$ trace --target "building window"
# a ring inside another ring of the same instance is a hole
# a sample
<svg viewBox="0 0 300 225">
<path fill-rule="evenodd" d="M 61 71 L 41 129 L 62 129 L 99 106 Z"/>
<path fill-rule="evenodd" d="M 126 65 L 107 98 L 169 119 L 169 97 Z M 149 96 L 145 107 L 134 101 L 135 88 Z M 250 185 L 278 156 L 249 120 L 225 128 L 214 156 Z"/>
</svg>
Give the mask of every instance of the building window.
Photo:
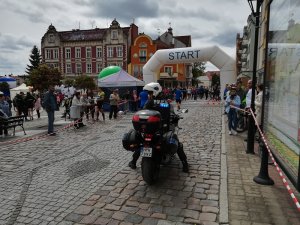
<svg viewBox="0 0 300 225">
<path fill-rule="evenodd" d="M 102 47 L 97 47 L 96 50 L 96 57 L 98 58 L 102 58 Z"/>
<path fill-rule="evenodd" d="M 82 70 L 81 65 L 82 64 L 78 63 L 76 65 L 76 73 L 82 73 Z"/>
<path fill-rule="evenodd" d="M 123 46 L 117 46 L 117 57 L 123 57 Z"/>
<path fill-rule="evenodd" d="M 147 53 L 146 50 L 140 50 L 139 53 L 140 62 L 146 62 L 146 57 Z"/>
<path fill-rule="evenodd" d="M 112 56 L 113 58 L 113 47 L 107 47 L 107 57 L 111 58 Z"/>
<path fill-rule="evenodd" d="M 113 30 L 111 33 L 111 39 L 117 39 L 118 37 L 118 31 L 117 30 Z"/>
<path fill-rule="evenodd" d="M 81 58 L 81 48 L 79 47 L 77 48 L 75 48 L 76 54 L 76 58 Z"/>
<path fill-rule="evenodd" d="M 46 59 L 50 59 L 51 57 L 51 50 L 50 49 L 46 49 L 45 52 L 45 57 Z"/>
<path fill-rule="evenodd" d="M 87 63 L 86 65 L 86 69 L 87 73 L 91 73 L 92 71 L 92 67 L 91 63 Z"/>
<path fill-rule="evenodd" d="M 117 62 L 116 65 L 122 68 L 123 67 L 123 63 L 121 62 Z"/>
<path fill-rule="evenodd" d="M 169 74 L 171 76 L 173 73 L 173 68 L 169 66 L 165 66 L 164 68 L 164 72 Z"/>
<path fill-rule="evenodd" d="M 70 59 L 71 57 L 71 49 L 70 48 L 66 48 L 65 51 L 65 57 L 66 59 Z"/>
<path fill-rule="evenodd" d="M 100 73 L 102 69 L 102 64 L 101 63 L 97 63 L 97 67 L 96 65 L 97 69 L 97 73 Z"/>
<path fill-rule="evenodd" d="M 147 44 L 143 42 L 138 46 L 141 48 L 147 48 Z"/>
<path fill-rule="evenodd" d="M 59 53 L 58 49 L 54 49 L 54 59 L 58 59 L 58 54 L 59 56 L 58 51 Z"/>
<path fill-rule="evenodd" d="M 86 58 L 91 58 L 91 47 L 86 47 Z"/>
<path fill-rule="evenodd" d="M 66 64 L 66 73 L 70 74 L 71 72 L 72 74 L 72 69 L 71 64 Z"/>
</svg>

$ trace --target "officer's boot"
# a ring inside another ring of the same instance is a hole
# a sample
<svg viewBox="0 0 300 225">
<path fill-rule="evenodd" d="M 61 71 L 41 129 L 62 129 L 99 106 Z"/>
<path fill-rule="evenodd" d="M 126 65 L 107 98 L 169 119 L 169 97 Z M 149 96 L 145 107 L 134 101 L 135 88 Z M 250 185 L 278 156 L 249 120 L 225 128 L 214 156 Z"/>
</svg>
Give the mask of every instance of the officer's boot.
<svg viewBox="0 0 300 225">
<path fill-rule="evenodd" d="M 181 160 L 183 166 L 182 169 L 183 172 L 188 173 L 189 171 L 188 162 L 187 164 L 187 159 L 186 155 L 183 150 L 183 145 L 180 141 L 179 144 L 177 152 L 178 155 L 180 160 Z"/>
<path fill-rule="evenodd" d="M 129 162 L 128 166 L 133 169 L 134 169 L 138 168 L 136 167 L 136 163 L 140 155 L 140 150 L 139 149 L 137 150 L 133 153 L 133 156 L 132 161 Z"/>
</svg>

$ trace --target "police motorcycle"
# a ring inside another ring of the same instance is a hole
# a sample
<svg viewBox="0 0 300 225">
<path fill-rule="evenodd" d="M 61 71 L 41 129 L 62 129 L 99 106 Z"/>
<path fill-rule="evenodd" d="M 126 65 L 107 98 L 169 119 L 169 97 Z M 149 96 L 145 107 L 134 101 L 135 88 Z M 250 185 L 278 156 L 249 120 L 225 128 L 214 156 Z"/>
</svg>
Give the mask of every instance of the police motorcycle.
<svg viewBox="0 0 300 225">
<path fill-rule="evenodd" d="M 143 180 L 150 185 L 156 182 L 159 176 L 160 165 L 165 165 L 170 163 L 176 153 L 177 153 L 183 165 L 183 171 L 188 173 L 188 166 L 186 156 L 183 150 L 183 144 L 179 141 L 177 133 L 180 128 L 178 126 L 178 121 L 183 118 L 178 114 L 174 113 L 172 106 L 169 102 L 160 100 L 161 101 L 156 100 L 152 109 L 144 109 L 137 112 L 133 115 L 132 121 L 134 129 L 131 129 L 128 133 L 124 134 L 122 141 L 123 146 L 126 150 L 134 152 L 133 155 L 134 167 L 130 166 L 132 169 L 136 168 L 135 164 L 140 155 L 142 158 L 141 168 Z M 144 90 L 152 91 L 156 97 L 161 91 L 161 86 L 157 83 L 150 83 L 144 86 Z"/>
</svg>

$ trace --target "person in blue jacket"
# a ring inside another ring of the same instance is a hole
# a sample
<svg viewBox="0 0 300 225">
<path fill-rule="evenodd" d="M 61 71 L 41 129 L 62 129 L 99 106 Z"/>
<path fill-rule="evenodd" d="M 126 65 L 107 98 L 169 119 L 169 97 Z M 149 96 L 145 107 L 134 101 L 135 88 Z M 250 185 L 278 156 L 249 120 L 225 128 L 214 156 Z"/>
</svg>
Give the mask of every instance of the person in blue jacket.
<svg viewBox="0 0 300 225">
<path fill-rule="evenodd" d="M 236 130 L 237 126 L 237 109 L 232 107 L 232 106 L 237 107 L 239 108 L 241 103 L 240 97 L 236 94 L 236 87 L 235 85 L 231 85 L 230 92 L 225 101 L 225 110 L 228 116 L 228 121 L 229 135 L 235 135 L 237 134 Z"/>
<path fill-rule="evenodd" d="M 148 98 L 148 91 L 146 90 L 142 90 L 144 91 L 140 92 L 139 96 L 140 104 L 140 108 L 143 109 L 146 102 L 147 102 Z"/>
</svg>

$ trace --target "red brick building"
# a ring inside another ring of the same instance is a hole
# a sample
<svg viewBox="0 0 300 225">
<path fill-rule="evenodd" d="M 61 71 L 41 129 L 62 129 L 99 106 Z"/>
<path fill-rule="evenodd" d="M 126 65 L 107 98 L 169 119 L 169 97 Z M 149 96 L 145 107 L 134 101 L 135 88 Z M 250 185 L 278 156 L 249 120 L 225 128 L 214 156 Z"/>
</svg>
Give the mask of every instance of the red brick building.
<svg viewBox="0 0 300 225">
<path fill-rule="evenodd" d="M 57 31 L 55 27 L 51 24 L 42 38 L 41 45 L 42 62 L 52 67 L 58 68 L 64 77 L 74 77 L 80 75 L 86 75 L 96 77 L 102 69 L 108 66 L 115 65 L 119 66 L 125 70 L 127 70 L 127 66 L 130 61 L 130 49 L 133 42 L 138 35 L 138 27 L 134 24 L 132 24 L 128 27 L 121 27 L 115 18 L 109 28 L 98 28 L 86 30 L 75 29 L 71 31 Z"/>
</svg>

